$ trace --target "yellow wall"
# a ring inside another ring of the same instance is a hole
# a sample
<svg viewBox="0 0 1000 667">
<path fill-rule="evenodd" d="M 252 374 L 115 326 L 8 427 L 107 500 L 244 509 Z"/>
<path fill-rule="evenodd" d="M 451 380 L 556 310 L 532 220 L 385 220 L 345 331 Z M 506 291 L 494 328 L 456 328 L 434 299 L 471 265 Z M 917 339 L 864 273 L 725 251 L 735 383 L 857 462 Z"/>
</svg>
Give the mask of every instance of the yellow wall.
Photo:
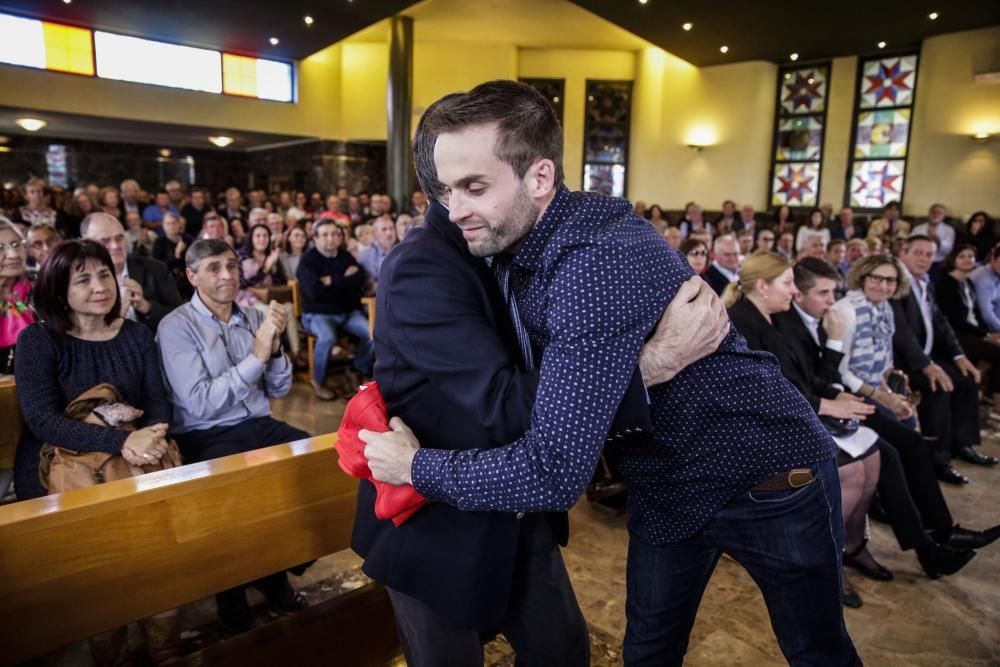
<svg viewBox="0 0 1000 667">
<path fill-rule="evenodd" d="M 566 184 L 572 189 L 580 189 L 582 179 L 582 170 L 586 80 L 634 80 L 636 65 L 634 53 L 627 51 L 570 50 L 552 49 L 520 49 L 517 77 L 542 78 L 565 78 L 565 95 L 563 115 L 564 131 L 564 168 Z M 634 125 L 631 134 L 636 137 Z"/>
<path fill-rule="evenodd" d="M 773 63 L 751 62 L 699 69 L 655 47 L 641 50 L 637 56 L 636 98 L 634 104 L 628 198 L 677 210 L 693 199 L 709 209 L 718 209 L 723 199 L 730 198 L 740 203 L 748 202 L 760 210 L 764 208 L 774 112 L 776 67 Z M 711 144 L 702 151 L 695 151 L 687 146 L 693 143 Z"/>
<path fill-rule="evenodd" d="M 924 215 L 932 203 L 943 202 L 954 214 L 963 216 L 982 208 L 996 216 L 1000 211 L 1000 85 L 973 84 L 973 74 L 982 71 L 1000 71 L 1000 26 L 986 29 L 950 34 L 929 39 L 924 42 L 919 70 L 904 205 L 906 214 Z M 983 144 L 973 142 L 970 135 L 982 131 L 992 132 L 994 137 L 991 142 Z"/>
<path fill-rule="evenodd" d="M 341 74 L 341 47 L 338 43 L 302 60 L 297 67 L 299 99 L 297 104 L 279 103 L 81 76 L 10 66 L 0 65 L 0 88 L 4 105 L 42 111 L 53 111 L 149 121 L 215 127 L 221 130 L 242 130 L 328 138 L 337 138 L 340 124 L 340 106 L 328 102 L 339 98 Z"/>
<path fill-rule="evenodd" d="M 389 46 L 384 43 L 359 43 L 345 42 L 342 46 L 342 76 L 340 94 L 331 101 L 331 106 L 339 106 L 341 122 L 337 130 L 337 136 L 346 140 L 385 140 L 387 133 L 387 111 L 386 104 Z"/>
<path fill-rule="evenodd" d="M 849 157 L 854 104 L 855 80 L 857 64 L 856 56 L 833 59 L 828 90 L 828 101 L 824 147 L 821 166 L 820 203 L 830 202 L 836 211 L 843 205 L 845 190 L 848 186 L 846 178 Z"/>
</svg>

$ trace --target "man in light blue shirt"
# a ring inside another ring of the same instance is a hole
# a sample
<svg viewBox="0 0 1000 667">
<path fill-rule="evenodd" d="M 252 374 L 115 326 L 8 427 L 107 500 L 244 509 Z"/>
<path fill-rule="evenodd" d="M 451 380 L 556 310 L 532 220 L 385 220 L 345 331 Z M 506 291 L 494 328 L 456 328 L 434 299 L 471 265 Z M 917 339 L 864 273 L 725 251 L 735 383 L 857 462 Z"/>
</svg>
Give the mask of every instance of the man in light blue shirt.
<svg viewBox="0 0 1000 667">
<path fill-rule="evenodd" d="M 254 309 L 242 309 L 234 303 L 239 287 L 239 268 L 234 250 L 224 240 L 199 240 L 186 251 L 186 275 L 196 291 L 190 302 L 175 309 L 160 324 L 157 335 L 168 399 L 173 406 L 172 435 L 176 438 L 186 464 L 307 438 L 309 434 L 272 418 L 268 398 L 286 396 L 291 386 L 292 365 L 281 349 L 280 338 L 286 324 L 284 308 L 273 300 L 266 315 Z M 273 612 L 284 615 L 308 606 L 306 600 L 289 585 L 286 572 L 282 571 L 251 583 L 264 593 Z M 231 633 L 249 630 L 254 623 L 242 586 L 216 595 L 219 618 Z"/>
<path fill-rule="evenodd" d="M 969 278 L 975 287 L 977 303 L 985 326 L 993 333 L 1000 332 L 1000 244 L 992 249 L 988 263 L 978 267 L 969 274 Z"/>
<path fill-rule="evenodd" d="M 382 262 L 388 252 L 393 248 L 397 241 L 394 222 L 387 216 L 383 216 L 373 221 L 374 242 L 367 248 L 359 253 L 357 259 L 358 263 L 366 270 L 373 280 L 377 282 Z"/>
</svg>

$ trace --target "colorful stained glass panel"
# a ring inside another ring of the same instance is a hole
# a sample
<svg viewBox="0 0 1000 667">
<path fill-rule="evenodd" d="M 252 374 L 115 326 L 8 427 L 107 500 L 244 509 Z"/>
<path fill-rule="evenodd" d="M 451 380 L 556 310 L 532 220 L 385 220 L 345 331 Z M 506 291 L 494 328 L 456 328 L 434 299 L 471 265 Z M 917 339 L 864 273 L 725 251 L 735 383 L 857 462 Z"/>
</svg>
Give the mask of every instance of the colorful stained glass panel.
<svg viewBox="0 0 1000 667">
<path fill-rule="evenodd" d="M 827 88 L 827 73 L 825 68 L 807 68 L 785 72 L 782 78 L 781 89 L 781 113 L 786 114 L 815 113 L 824 111 Z"/>
<path fill-rule="evenodd" d="M 864 63 L 860 84 L 860 108 L 864 109 L 882 107 L 907 106 L 913 104 L 913 93 L 916 82 L 917 55 L 909 55 L 868 61 Z"/>
<path fill-rule="evenodd" d="M 856 141 L 854 154 L 856 158 L 904 158 L 907 153 L 907 144 L 911 113 L 911 109 L 891 109 L 887 110 L 861 111 L 858 116 Z"/>
<path fill-rule="evenodd" d="M 823 135 L 823 122 L 820 116 L 800 116 L 781 119 L 779 123 L 775 160 L 779 161 L 798 160 L 820 160 Z"/>
<path fill-rule="evenodd" d="M 772 205 L 777 206 L 785 205 L 794 206 L 815 206 L 817 198 L 816 194 L 819 186 L 819 171 L 820 163 L 815 162 L 775 164 L 775 174 L 772 184 Z"/>
<path fill-rule="evenodd" d="M 850 205 L 855 207 L 868 208 L 881 208 L 889 201 L 901 199 L 905 174 L 905 160 L 868 160 L 853 162 L 851 184 Z"/>
</svg>

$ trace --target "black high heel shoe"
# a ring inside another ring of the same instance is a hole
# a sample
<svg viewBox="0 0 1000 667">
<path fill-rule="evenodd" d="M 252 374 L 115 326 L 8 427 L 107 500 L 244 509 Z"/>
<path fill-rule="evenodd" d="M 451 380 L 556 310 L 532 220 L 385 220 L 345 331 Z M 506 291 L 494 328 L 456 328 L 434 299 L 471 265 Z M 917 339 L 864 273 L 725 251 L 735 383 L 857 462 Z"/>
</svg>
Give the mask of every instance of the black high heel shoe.
<svg viewBox="0 0 1000 667">
<path fill-rule="evenodd" d="M 845 552 L 843 558 L 843 566 L 852 568 L 872 580 L 887 582 L 894 579 L 892 572 L 877 562 L 874 558 L 869 555 L 875 564 L 875 568 L 863 562 L 858 558 L 865 549 L 869 540 L 865 538 L 857 549 L 849 553 Z"/>
</svg>

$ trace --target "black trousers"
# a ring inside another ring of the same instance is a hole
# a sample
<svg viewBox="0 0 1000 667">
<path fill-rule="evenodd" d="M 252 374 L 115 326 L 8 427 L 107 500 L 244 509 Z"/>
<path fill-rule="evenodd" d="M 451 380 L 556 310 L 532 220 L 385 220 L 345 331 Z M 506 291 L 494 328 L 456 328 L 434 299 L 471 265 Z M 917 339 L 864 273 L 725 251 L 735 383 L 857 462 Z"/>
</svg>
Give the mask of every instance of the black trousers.
<svg viewBox="0 0 1000 667">
<path fill-rule="evenodd" d="M 1000 346 L 989 342 L 979 337 L 964 334 L 960 339 L 960 344 L 970 360 L 976 365 L 985 360 L 991 367 L 987 374 L 987 386 L 990 393 L 997 394 L 1000 390 Z"/>
<path fill-rule="evenodd" d="M 930 443 L 917 432 L 879 411 L 865 419 L 864 424 L 874 430 L 880 437 L 881 467 L 878 491 L 900 547 L 904 550 L 918 546 L 925 540 L 924 531 L 952 528 L 953 519 L 936 476 Z M 917 512 L 915 521 L 913 509 Z M 902 473 L 901 479 L 897 471 Z"/>
<path fill-rule="evenodd" d="M 947 465 L 959 449 L 980 444 L 978 405 L 978 388 L 972 379 L 963 375 L 951 360 L 935 358 L 934 362 L 941 366 L 955 384 L 953 392 L 932 391 L 928 380 L 921 372 L 909 373 L 911 390 L 920 392 L 922 397 L 918 410 L 923 435 L 933 441 L 933 456 L 935 465 Z"/>
<path fill-rule="evenodd" d="M 175 436 L 185 463 L 199 462 L 250 451 L 269 446 L 311 437 L 309 434 L 271 417 L 260 417 L 248 419 L 238 424 L 179 434 Z"/>
</svg>

